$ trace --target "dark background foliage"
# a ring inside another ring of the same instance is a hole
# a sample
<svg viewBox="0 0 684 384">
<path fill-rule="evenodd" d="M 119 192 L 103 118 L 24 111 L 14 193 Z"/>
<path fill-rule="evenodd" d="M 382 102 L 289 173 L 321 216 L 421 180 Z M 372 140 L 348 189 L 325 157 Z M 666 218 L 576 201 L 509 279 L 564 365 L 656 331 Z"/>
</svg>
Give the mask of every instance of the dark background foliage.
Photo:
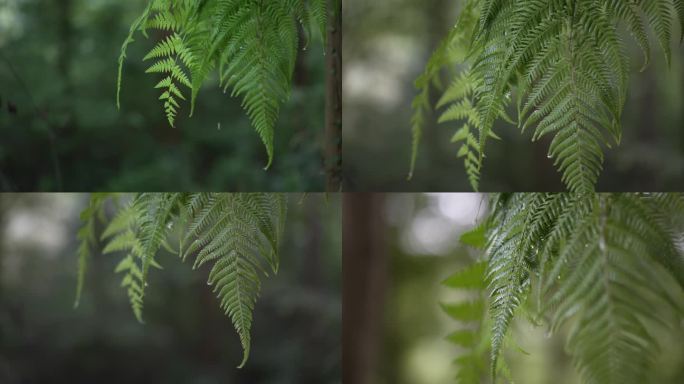
<svg viewBox="0 0 684 384">
<path fill-rule="evenodd" d="M 461 2 L 457 0 L 391 0 L 370 2 L 359 0 L 349 0 L 344 3 L 344 171 L 348 189 L 370 191 L 471 191 L 461 159 L 456 156 L 459 147 L 449 142 L 458 127 L 453 124 L 436 124 L 437 115 L 433 115 L 425 129 L 413 181 L 407 181 L 411 148 L 411 102 L 416 93 L 412 83 L 422 71 L 431 53 L 453 25 Z M 632 74 L 629 95 L 623 115 L 623 135 L 621 145 L 605 150 L 606 159 L 597 189 L 603 191 L 684 190 L 684 45 L 673 46 L 672 65 L 668 68 L 658 45 L 654 40 L 651 65 L 641 74 L 642 57 L 635 43 L 626 36 L 625 40 L 630 51 Z M 547 155 L 549 140 L 530 143 L 531 131 L 521 135 L 518 129 L 504 122 L 498 122 L 494 128 L 504 141 L 489 141 L 480 189 L 484 191 L 552 191 L 564 189 L 560 177 Z M 378 158 L 392 160 L 378 162 Z M 674 36 L 680 36 L 677 27 Z M 435 90 L 434 101 L 439 96 Z"/>
<path fill-rule="evenodd" d="M 291 194 L 285 241 L 282 247 L 280 270 L 277 276 L 263 280 L 261 297 L 255 308 L 250 359 L 242 370 L 236 368 L 243 356 L 239 340 L 229 320 L 219 309 L 218 301 L 206 283 L 208 267 L 193 272 L 191 262 L 182 263 L 178 256 L 161 252 L 157 258 L 165 270 L 151 270 L 144 311 L 144 326 L 136 321 L 120 283 L 122 277 L 113 273 L 120 256 L 95 254 L 89 264 L 81 307 L 72 309 L 76 282 L 76 231 L 79 225 L 78 213 L 87 201 L 87 195 L 55 194 L 0 195 L 0 384 L 65 383 L 222 383 L 326 384 L 340 383 L 341 261 L 341 200 L 335 196 L 310 195 L 301 202 L 301 195 Z"/>
<path fill-rule="evenodd" d="M 129 26 L 142 10 L 145 2 L 104 0 L 0 0 L 0 189 L 8 191 L 62 190 L 73 191 L 112 190 L 132 191 L 145 190 L 180 190 L 309 191 L 323 190 L 324 179 L 321 149 L 324 108 L 323 48 L 319 42 L 310 42 L 300 56 L 291 97 L 284 106 L 276 128 L 275 159 L 271 169 L 264 171 L 267 160 L 265 149 L 240 106 L 240 100 L 223 94 L 215 82 L 206 84 L 199 97 L 195 116 L 188 118 L 189 105 L 183 104 L 175 129 L 169 126 L 158 98 L 159 92 L 153 88 L 160 78 L 143 73 L 148 65 L 141 60 L 158 36 L 152 33 L 150 41 L 137 34 L 135 44 L 130 46 L 124 71 L 121 111 L 116 110 L 115 99 L 118 55 Z"/>
</svg>

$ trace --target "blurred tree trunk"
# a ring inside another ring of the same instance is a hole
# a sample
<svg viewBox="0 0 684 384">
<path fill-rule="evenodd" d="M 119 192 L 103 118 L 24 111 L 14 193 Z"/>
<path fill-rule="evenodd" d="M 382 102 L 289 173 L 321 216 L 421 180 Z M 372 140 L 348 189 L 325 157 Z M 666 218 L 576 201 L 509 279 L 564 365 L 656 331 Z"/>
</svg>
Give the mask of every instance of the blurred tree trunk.
<svg viewBox="0 0 684 384">
<path fill-rule="evenodd" d="M 377 371 L 378 355 L 382 333 L 384 294 L 387 277 L 387 260 L 383 211 L 384 194 L 345 194 L 343 198 L 343 319 L 342 346 L 343 383 L 368 384 L 374 382 L 374 375 Z"/>
<path fill-rule="evenodd" d="M 342 4 L 341 0 L 334 0 L 329 2 L 331 8 L 329 12 L 326 53 L 326 100 L 325 123 L 325 161 L 327 178 L 326 189 L 329 193 L 339 191 L 341 187 L 342 167 L 342 75 Z"/>
</svg>

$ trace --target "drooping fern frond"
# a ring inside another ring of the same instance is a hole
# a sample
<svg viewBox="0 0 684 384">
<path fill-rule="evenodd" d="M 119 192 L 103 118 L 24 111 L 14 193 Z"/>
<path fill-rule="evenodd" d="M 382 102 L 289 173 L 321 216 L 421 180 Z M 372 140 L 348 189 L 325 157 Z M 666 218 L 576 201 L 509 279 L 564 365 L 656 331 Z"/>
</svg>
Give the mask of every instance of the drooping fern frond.
<svg viewBox="0 0 684 384">
<path fill-rule="evenodd" d="M 472 19 L 472 15 L 475 10 L 475 1 L 470 0 L 466 3 L 455 28 L 453 28 L 433 53 L 425 68 L 424 72 L 415 80 L 415 86 L 419 91 L 412 103 L 413 112 L 412 121 L 413 146 L 408 179 L 412 178 L 416 163 L 419 144 L 426 119 L 432 109 L 430 99 L 430 93 L 431 87 L 443 88 L 440 73 L 443 67 L 451 66 L 463 61 L 467 54 L 466 43 L 471 40 L 474 26 Z M 465 89 L 456 93 L 452 91 L 450 98 L 455 100 L 461 94 L 465 95 L 472 88 L 466 85 Z M 458 151 L 460 156 L 462 151 Z"/>
<path fill-rule="evenodd" d="M 452 289 L 469 292 L 475 298 L 455 303 L 443 303 L 442 308 L 451 318 L 460 322 L 462 327 L 447 336 L 448 341 L 458 346 L 464 350 L 455 360 L 458 370 L 456 378 L 456 382 L 460 384 L 479 384 L 487 371 L 487 357 L 488 345 L 483 334 L 489 333 L 485 323 L 486 319 L 485 292 L 486 287 L 485 278 L 486 263 L 475 263 L 469 267 L 459 271 L 446 279 L 442 284 Z"/>
<path fill-rule="evenodd" d="M 678 325 L 684 318 L 684 304 L 681 297 L 684 292 L 684 254 L 681 248 L 681 239 L 684 232 L 684 194 L 590 194 L 519 194 L 502 196 L 495 202 L 488 222 L 488 240 L 486 281 L 489 287 L 492 368 L 495 373 L 501 342 L 517 309 L 529 311 L 555 333 L 566 326 L 570 327 L 567 348 L 584 383 L 646 383 L 659 347 L 654 329 Z M 538 293 L 538 304 L 534 311 L 529 304 L 521 308 L 521 303 L 526 302 L 532 292 Z"/>
<path fill-rule="evenodd" d="M 95 234 L 96 229 L 95 227 L 97 219 L 103 222 L 104 218 L 103 204 L 109 195 L 105 193 L 93 193 L 90 198 L 87 207 L 81 213 L 80 219 L 83 223 L 77 234 L 77 238 L 79 242 L 78 251 L 78 272 L 76 295 L 74 307 L 79 306 L 86 273 L 88 260 L 91 255 L 91 251 L 97 244 L 97 238 Z"/>
<path fill-rule="evenodd" d="M 460 325 L 459 329 L 448 335 L 447 340 L 463 349 L 454 362 L 458 367 L 456 382 L 460 384 L 479 384 L 488 372 L 490 352 L 489 337 L 489 323 L 487 315 L 486 297 L 487 285 L 486 278 L 487 262 L 479 261 L 448 277 L 441 283 L 446 287 L 467 294 L 469 298 L 456 303 L 441 303 L 443 310 L 453 319 L 459 321 Z M 486 225 L 481 225 L 476 228 L 463 234 L 460 239 L 462 243 L 478 249 L 484 249 L 486 245 L 485 231 Z"/>
<path fill-rule="evenodd" d="M 214 70 L 218 71 L 219 85 L 233 96 L 242 98 L 242 106 L 266 148 L 269 167 L 273 159 L 274 129 L 281 105 L 288 98 L 299 45 L 299 24 L 306 31 L 308 36 L 317 35 L 324 41 L 328 9 L 327 0 L 280 0 L 276 1 L 254 0 L 184 0 L 180 1 L 160 0 L 151 0 L 140 18 L 135 21 L 121 51 L 117 96 L 121 87 L 121 68 L 126 57 L 126 48 L 133 40 L 134 32 L 139 31 L 146 35 L 148 30 L 158 30 L 162 35 L 143 60 L 156 60 L 146 71 L 163 75 L 155 87 L 162 90 L 161 99 L 168 122 L 173 126 L 182 101 L 186 100 L 185 87 L 191 91 L 190 114 L 192 116 L 199 91 Z"/>
<path fill-rule="evenodd" d="M 260 274 L 277 273 L 278 266 L 277 252 L 283 229 L 283 222 L 286 212 L 286 201 L 281 195 L 254 194 L 206 196 L 202 194 L 189 197 L 187 208 L 189 214 L 188 231 L 184 243 L 188 244 L 188 248 L 182 251 L 184 260 L 189 254 L 195 254 L 193 269 L 198 268 L 209 262 L 213 262 L 208 283 L 214 287 L 214 291 L 221 301 L 221 307 L 231 319 L 239 335 L 244 351 L 244 357 L 240 367 L 244 365 L 250 353 L 250 332 L 252 321 L 252 314 L 260 289 Z"/>
<path fill-rule="evenodd" d="M 111 220 L 101 235 L 102 240 L 106 242 L 102 252 L 106 254 L 117 252 L 124 252 L 125 256 L 115 268 L 115 273 L 125 273 L 121 285 L 126 289 L 132 309 L 138 321 L 142 322 L 142 312 L 145 292 L 147 285 L 147 278 L 149 266 L 162 267 L 154 261 L 154 257 L 166 236 L 171 217 L 170 210 L 174 206 L 168 203 L 180 198 L 178 194 L 151 194 L 141 194 L 117 212 L 116 216 Z"/>
<path fill-rule="evenodd" d="M 440 67 L 461 67 L 451 87 L 445 91 L 438 107 L 446 106 L 439 122 L 465 121 L 465 126 L 456 132 L 455 141 L 465 140 L 458 155 L 465 156 L 465 167 L 473 188 L 477 189 L 487 141 L 498 118 L 514 124 L 506 111 L 516 105 L 518 125 L 524 132 L 528 127 L 533 130 L 533 142 L 545 136 L 552 136 L 548 157 L 553 159 L 568 189 L 578 192 L 593 192 L 603 164 L 603 147 L 619 144 L 622 134 L 620 123 L 629 77 L 629 62 L 620 28 L 624 27 L 644 52 L 644 66 L 650 58 L 648 31 L 653 31 L 669 63 L 671 54 L 670 45 L 675 13 L 681 21 L 684 0 L 636 0 L 632 1 L 566 0 L 515 1 L 505 0 L 471 0 L 464 9 L 454 30 L 448 36 L 473 36 L 468 40 L 457 41 L 469 54 L 460 60 L 442 60 L 443 53 L 438 51 L 428 65 L 428 73 L 439 77 Z M 416 153 L 424 120 L 423 112 L 427 98 L 419 96 L 421 102 L 415 103 L 414 136 L 413 159 Z M 425 95 L 429 83 L 422 82 L 418 84 L 420 95 Z"/>
<path fill-rule="evenodd" d="M 122 253 L 123 257 L 116 267 L 114 272 L 123 274 L 121 286 L 126 289 L 132 309 L 137 319 L 142 322 L 143 305 L 150 267 L 162 268 L 154 259 L 162 247 L 180 255 L 184 261 L 191 254 L 195 259 L 193 268 L 199 268 L 206 263 L 212 263 L 208 284 L 213 286 L 220 301 L 220 306 L 230 318 L 239 336 L 244 353 L 240 368 L 246 363 L 250 350 L 252 314 L 260 290 L 261 278 L 277 272 L 279 263 L 278 250 L 282 239 L 287 208 L 287 198 L 281 194 L 179 193 L 142 193 L 134 196 L 128 203 L 116 208 L 117 212 L 100 235 L 105 244 L 103 254 Z M 90 228 L 95 206 L 102 213 L 102 198 L 86 208 L 83 213 L 84 227 Z M 94 230 L 80 230 L 79 238 L 86 247 L 93 247 Z M 83 280 L 80 275 L 78 292 L 79 296 Z M 176 241 L 179 245 L 177 251 L 170 245 Z M 79 274 L 85 269 L 80 267 Z"/>
<path fill-rule="evenodd" d="M 104 230 L 101 236 L 102 240 L 106 241 L 102 254 L 118 253 L 123 252 L 124 256 L 115 268 L 115 273 L 123 273 L 121 285 L 126 290 L 131 307 L 138 321 L 143 322 L 142 314 L 145 289 L 147 285 L 143 272 L 144 247 L 140 238 L 141 234 L 140 218 L 144 213 L 142 205 L 130 201 L 126 206 L 120 209 Z"/>
</svg>

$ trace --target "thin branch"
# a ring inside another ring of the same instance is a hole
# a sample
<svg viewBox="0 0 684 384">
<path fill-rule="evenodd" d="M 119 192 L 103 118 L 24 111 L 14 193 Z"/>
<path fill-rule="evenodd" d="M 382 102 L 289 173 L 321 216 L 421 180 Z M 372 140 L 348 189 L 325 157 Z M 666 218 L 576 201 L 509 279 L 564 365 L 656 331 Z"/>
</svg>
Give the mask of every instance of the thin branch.
<svg viewBox="0 0 684 384">
<path fill-rule="evenodd" d="M 56 148 L 56 133 L 52 130 L 50 121 L 41 113 L 29 88 L 11 63 L 4 54 L 4 52 L 0 50 L 0 57 L 6 64 L 12 74 L 28 96 L 30 102 L 35 111 L 35 115 L 41 120 L 45 122 L 46 131 L 48 136 L 56 181 L 58 191 L 62 191 L 62 184 L 61 169 Z"/>
</svg>

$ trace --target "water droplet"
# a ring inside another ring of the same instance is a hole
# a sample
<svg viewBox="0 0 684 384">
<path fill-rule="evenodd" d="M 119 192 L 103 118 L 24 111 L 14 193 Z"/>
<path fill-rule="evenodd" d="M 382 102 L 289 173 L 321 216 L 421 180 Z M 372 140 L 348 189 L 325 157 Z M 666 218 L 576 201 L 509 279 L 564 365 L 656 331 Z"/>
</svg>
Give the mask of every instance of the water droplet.
<svg viewBox="0 0 684 384">
<path fill-rule="evenodd" d="M 219 122 L 218 121 L 217 130 L 221 130 L 221 123 Z"/>
<path fill-rule="evenodd" d="M 552 334 L 551 330 L 547 330 L 544 335 L 544 338 L 549 339 L 551 338 Z"/>
<path fill-rule="evenodd" d="M 145 281 L 144 286 L 147 287 L 148 285 L 147 281 L 146 283 Z"/>
</svg>

